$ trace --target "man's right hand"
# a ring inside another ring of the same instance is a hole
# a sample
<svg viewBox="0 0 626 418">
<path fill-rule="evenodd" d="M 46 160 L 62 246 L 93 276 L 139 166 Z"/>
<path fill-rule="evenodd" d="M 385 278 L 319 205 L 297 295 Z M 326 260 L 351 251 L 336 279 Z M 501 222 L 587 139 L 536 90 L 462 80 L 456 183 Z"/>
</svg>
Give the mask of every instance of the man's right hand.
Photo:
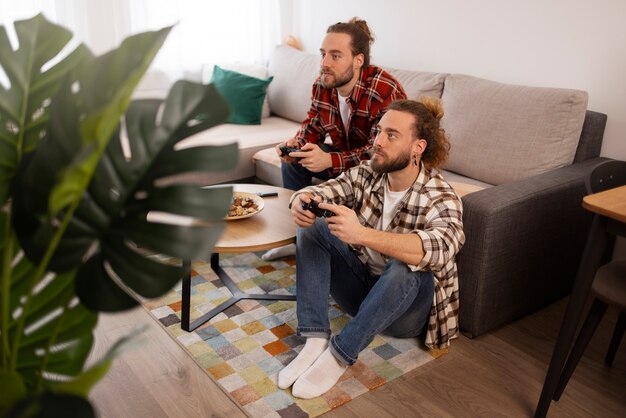
<svg viewBox="0 0 626 418">
<path fill-rule="evenodd" d="M 275 149 L 278 155 L 281 159 L 281 161 L 288 163 L 292 163 L 296 161 L 296 157 L 291 157 L 288 155 L 282 155 L 281 147 L 286 146 L 291 148 L 295 148 L 299 147 L 298 141 L 293 138 L 288 140 L 287 140 L 275 146 Z"/>
<path fill-rule="evenodd" d="M 301 193 L 296 196 L 292 202 L 291 207 L 291 212 L 295 222 L 298 226 L 303 227 L 309 227 L 315 222 L 317 217 L 311 212 L 302 208 L 302 203 L 309 203 L 313 199 L 317 201 L 317 202 L 321 202 L 321 197 L 317 197 L 312 194 L 308 193 Z"/>
</svg>

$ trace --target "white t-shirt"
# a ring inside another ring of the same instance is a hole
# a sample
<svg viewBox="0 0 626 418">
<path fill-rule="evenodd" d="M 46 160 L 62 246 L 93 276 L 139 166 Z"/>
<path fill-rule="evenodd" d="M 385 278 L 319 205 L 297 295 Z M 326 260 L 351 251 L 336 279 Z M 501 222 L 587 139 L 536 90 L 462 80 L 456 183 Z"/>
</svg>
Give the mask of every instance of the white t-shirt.
<svg viewBox="0 0 626 418">
<path fill-rule="evenodd" d="M 339 104 L 339 108 L 341 117 L 346 135 L 348 134 L 348 124 L 351 111 L 350 106 L 348 102 L 348 97 L 341 96 L 338 91 Z"/>
<path fill-rule="evenodd" d="M 394 192 L 389 190 L 387 181 L 384 186 L 384 198 L 382 211 L 382 215 L 379 219 L 377 229 L 385 231 L 396 214 L 398 205 L 401 200 L 410 188 L 402 191 Z M 368 266 L 371 272 L 376 275 L 380 275 L 384 269 L 385 261 L 383 257 L 379 252 L 372 250 L 365 246 L 362 250 L 369 255 L 370 259 Z"/>
</svg>

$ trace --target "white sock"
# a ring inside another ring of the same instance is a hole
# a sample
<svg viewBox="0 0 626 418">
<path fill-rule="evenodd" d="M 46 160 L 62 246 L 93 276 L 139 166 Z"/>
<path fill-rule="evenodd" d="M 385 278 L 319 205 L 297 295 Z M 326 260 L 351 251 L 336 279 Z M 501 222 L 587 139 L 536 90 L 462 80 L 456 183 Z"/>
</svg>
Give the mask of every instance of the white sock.
<svg viewBox="0 0 626 418">
<path fill-rule="evenodd" d="M 308 370 L 297 379 L 293 386 L 292 391 L 293 396 L 300 398 L 307 399 L 318 397 L 332 388 L 347 369 L 347 365 L 339 362 L 331 352 L 329 347 L 318 358 Z"/>
<path fill-rule="evenodd" d="M 288 256 L 292 256 L 296 254 L 296 244 L 289 244 L 284 246 L 271 249 L 265 252 L 260 258 L 265 261 L 269 261 Z"/>
<path fill-rule="evenodd" d="M 278 373 L 278 385 L 280 389 L 285 389 L 292 385 L 300 375 L 306 371 L 324 351 L 329 341 L 325 338 L 308 337 L 306 340 L 305 346 L 297 356 L 283 369 Z"/>
</svg>

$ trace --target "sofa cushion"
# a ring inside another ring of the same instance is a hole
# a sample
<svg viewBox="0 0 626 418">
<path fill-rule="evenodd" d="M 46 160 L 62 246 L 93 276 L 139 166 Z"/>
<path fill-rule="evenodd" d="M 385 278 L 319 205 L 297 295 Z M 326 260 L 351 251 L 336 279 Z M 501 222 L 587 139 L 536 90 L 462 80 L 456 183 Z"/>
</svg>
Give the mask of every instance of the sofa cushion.
<svg viewBox="0 0 626 418">
<path fill-rule="evenodd" d="M 269 74 L 275 78 L 268 89 L 269 104 L 272 114 L 300 123 L 306 119 L 311 103 L 312 85 L 319 75 L 320 56 L 304 52 L 286 45 L 280 45 L 274 50 L 269 62 Z"/>
<path fill-rule="evenodd" d="M 255 176 L 255 167 L 252 161 L 253 155 L 258 151 L 275 145 L 293 136 L 300 124 L 277 117 L 270 117 L 262 120 L 262 125 L 244 125 L 224 124 L 198 133 L 183 140 L 176 144 L 175 149 L 178 150 L 203 145 L 220 145 L 237 142 L 239 150 L 239 160 L 236 168 L 228 172 L 212 173 L 188 173 L 168 179 L 168 184 L 184 179 L 202 185 L 214 184 L 248 178 Z"/>
<path fill-rule="evenodd" d="M 391 69 L 386 69 L 390 74 L 400 82 L 406 93 L 408 99 L 416 100 L 423 96 L 431 96 L 441 98 L 442 93 L 444 86 L 444 82 L 447 74 L 443 73 L 437 73 L 405 70 Z"/>
<path fill-rule="evenodd" d="M 223 69 L 240 73 L 248 76 L 257 78 L 262 80 L 268 78 L 268 69 L 266 66 L 240 62 L 231 62 L 229 63 L 211 63 L 203 64 L 201 70 L 201 79 L 203 84 L 207 84 L 211 82 L 212 75 L 216 64 Z M 266 118 L 270 116 L 270 111 L 268 98 L 266 93 L 263 103 L 263 108 L 261 116 L 262 118 Z"/>
<path fill-rule="evenodd" d="M 259 125 L 261 121 L 263 102 L 265 98 L 267 88 L 272 80 L 271 76 L 266 79 L 262 79 L 248 76 L 239 72 L 226 70 L 216 65 L 215 65 L 211 81 L 229 105 L 231 113 L 228 120 L 231 124 L 254 125 Z"/>
<path fill-rule="evenodd" d="M 265 183 L 282 187 L 281 162 L 274 148 L 267 148 L 256 152 L 253 156 L 253 161 L 256 166 L 255 171 L 257 179 Z M 444 171 L 441 173 L 458 195 L 462 197 L 470 193 L 481 190 L 485 188 L 491 187 L 491 185 L 479 182 L 475 180 Z"/>
<path fill-rule="evenodd" d="M 445 169 L 483 182 L 496 185 L 542 173 L 551 169 L 567 165 L 573 162 L 583 123 L 587 104 L 587 93 L 579 90 L 534 87 L 504 84 L 464 75 L 451 75 L 446 78 L 442 99 L 445 113 L 441 123 L 449 137 L 451 144 L 450 158 Z"/>
</svg>

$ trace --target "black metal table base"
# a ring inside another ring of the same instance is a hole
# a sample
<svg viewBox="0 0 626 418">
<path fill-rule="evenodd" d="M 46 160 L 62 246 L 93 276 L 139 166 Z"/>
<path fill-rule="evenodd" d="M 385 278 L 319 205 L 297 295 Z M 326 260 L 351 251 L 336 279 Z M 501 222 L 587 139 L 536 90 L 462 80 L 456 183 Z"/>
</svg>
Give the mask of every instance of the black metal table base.
<svg viewBox="0 0 626 418">
<path fill-rule="evenodd" d="M 190 319 L 191 279 L 191 260 L 183 260 L 183 266 L 190 272 L 183 278 L 182 287 L 181 326 L 181 328 L 186 331 L 191 332 L 215 316 L 234 304 L 241 300 L 247 299 L 262 300 L 281 300 L 296 301 L 296 295 L 260 294 L 249 294 L 241 291 L 219 264 L 219 254 L 213 253 L 210 259 L 210 266 L 233 295 L 227 300 L 192 322 Z"/>
<path fill-rule="evenodd" d="M 564 366 L 571 348 L 596 271 L 600 264 L 610 236 L 615 235 L 626 236 L 626 224 L 594 213 L 593 221 L 579 267 L 577 274 L 551 359 L 542 390 L 535 412 L 534 418 L 542 418 L 546 416 L 552 400 L 558 400 L 557 388 L 564 372 Z"/>
</svg>

